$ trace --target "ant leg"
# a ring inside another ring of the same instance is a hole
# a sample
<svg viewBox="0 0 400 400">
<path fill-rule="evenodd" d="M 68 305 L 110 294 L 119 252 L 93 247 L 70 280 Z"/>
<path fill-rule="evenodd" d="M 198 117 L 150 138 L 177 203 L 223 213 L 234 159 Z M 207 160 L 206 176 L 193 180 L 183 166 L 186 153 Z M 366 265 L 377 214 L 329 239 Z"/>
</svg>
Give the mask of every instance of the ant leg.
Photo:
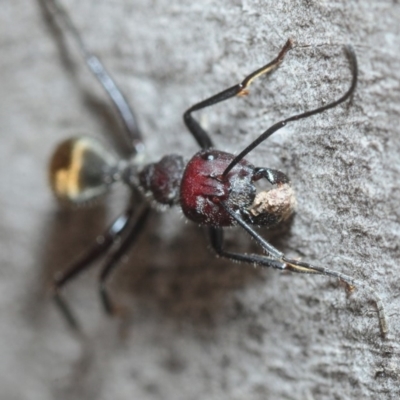
<svg viewBox="0 0 400 400">
<path fill-rule="evenodd" d="M 220 203 L 223 207 L 237 223 L 240 226 L 258 242 L 265 251 L 275 258 L 277 262 L 281 262 L 283 265 L 282 269 L 298 273 L 316 274 L 328 276 L 336 278 L 346 283 L 350 288 L 357 287 L 357 286 L 369 292 L 374 299 L 376 305 L 380 328 L 382 336 L 385 337 L 388 332 L 388 324 L 382 300 L 376 291 L 370 287 L 367 283 L 342 273 L 323 267 L 315 266 L 307 263 L 294 260 L 288 258 L 282 253 L 277 250 L 248 225 L 239 215 L 239 214 L 230 209 L 224 202 Z"/>
<path fill-rule="evenodd" d="M 333 108 L 347 100 L 355 91 L 357 85 L 358 75 L 358 67 L 356 55 L 353 48 L 348 44 L 344 49 L 348 58 L 352 74 L 352 80 L 349 89 L 338 99 L 321 107 L 292 116 L 276 123 L 265 131 L 255 140 L 251 143 L 234 158 L 222 174 L 224 177 L 249 153 L 274 133 L 285 126 L 290 122 L 306 118 L 323 112 L 329 109 Z"/>
<path fill-rule="evenodd" d="M 56 274 L 54 278 L 52 287 L 53 297 L 59 309 L 71 327 L 77 330 L 78 329 L 78 325 L 77 321 L 69 307 L 60 294 L 60 289 L 67 283 L 83 271 L 89 267 L 92 263 L 109 250 L 117 238 L 121 236 L 129 225 L 129 223 L 133 216 L 133 207 L 130 207 L 112 223 L 105 233 L 98 237 L 96 241 L 82 257 L 75 262 L 65 271 Z"/>
<path fill-rule="evenodd" d="M 270 267 L 276 269 L 282 270 L 286 269 L 286 264 L 273 258 L 269 258 L 265 256 L 256 254 L 249 254 L 235 253 L 226 251 L 222 249 L 223 241 L 223 230 L 220 228 L 212 227 L 209 229 L 210 235 L 210 239 L 212 247 L 219 256 L 230 259 L 235 261 L 249 263 L 254 265 L 258 265 L 264 267 Z"/>
<path fill-rule="evenodd" d="M 194 105 L 187 110 L 183 116 L 184 121 L 187 127 L 201 148 L 206 149 L 214 146 L 208 134 L 192 116 L 191 113 L 198 110 L 205 108 L 231 98 L 235 96 L 239 96 L 249 94 L 247 89 L 253 80 L 260 76 L 270 72 L 281 64 L 286 53 L 291 49 L 293 44 L 289 38 L 278 55 L 274 60 L 248 75 L 242 82 L 214 95 L 209 98 Z"/>
<path fill-rule="evenodd" d="M 52 7 L 52 11 L 55 16 L 59 16 L 65 27 L 71 34 L 79 48 L 86 64 L 91 72 L 102 86 L 114 105 L 124 125 L 127 143 L 129 144 L 130 150 L 136 154 L 144 152 L 144 146 L 142 136 L 134 113 L 127 100 L 112 77 L 107 71 L 99 58 L 90 52 L 67 12 L 63 7 L 58 0 L 45 0 L 48 7 Z"/>
<path fill-rule="evenodd" d="M 106 282 L 110 274 L 117 266 L 121 258 L 136 239 L 143 229 L 151 210 L 150 205 L 144 205 L 142 209 L 139 213 L 139 215 L 135 222 L 130 227 L 118 248 L 110 257 L 103 268 L 100 277 L 100 282 L 99 291 L 103 306 L 106 312 L 111 315 L 115 314 L 116 309 L 113 305 L 109 295 L 107 291 Z"/>
<path fill-rule="evenodd" d="M 315 266 L 305 262 L 289 259 L 284 256 L 283 259 L 287 266 L 287 270 L 298 273 L 318 274 L 337 278 L 348 285 L 348 286 L 351 291 L 355 287 L 359 287 L 369 292 L 374 299 L 376 305 L 380 328 L 383 338 L 387 335 L 389 328 L 382 300 L 381 299 L 377 292 L 364 282 L 342 273 L 331 270 L 325 267 Z"/>
</svg>

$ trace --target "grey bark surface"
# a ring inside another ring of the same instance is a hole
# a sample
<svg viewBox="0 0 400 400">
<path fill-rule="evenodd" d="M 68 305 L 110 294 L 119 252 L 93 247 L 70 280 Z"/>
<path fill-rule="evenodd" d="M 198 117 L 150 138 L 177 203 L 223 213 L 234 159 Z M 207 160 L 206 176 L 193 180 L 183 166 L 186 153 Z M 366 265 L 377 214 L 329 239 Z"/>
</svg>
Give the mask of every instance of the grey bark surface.
<svg viewBox="0 0 400 400">
<path fill-rule="evenodd" d="M 0 322 L 0 399 L 187 399 L 399 399 L 400 214 L 400 7 L 397 1 L 288 1 L 270 2 L 241 0 L 201 1 L 63 1 L 91 49 L 100 56 L 136 109 L 150 155 L 156 159 L 169 152 L 181 153 L 188 160 L 198 148 L 182 123 L 182 112 L 196 102 L 240 81 L 245 75 L 273 58 L 289 36 L 297 43 L 277 72 L 252 84 L 249 97 L 234 99 L 198 114 L 219 149 L 236 153 L 276 121 L 340 97 L 350 83 L 350 73 L 342 45 L 351 43 L 359 60 L 359 83 L 352 101 L 313 118 L 288 125 L 247 157 L 253 164 L 282 170 L 290 176 L 298 197 L 297 214 L 285 229 L 263 233 L 285 254 L 332 268 L 368 282 L 382 296 L 391 327 L 388 339 L 381 338 L 373 300 L 361 289 L 347 294 L 344 286 L 330 278 L 288 274 L 236 264 L 214 257 L 203 229 L 186 222 L 178 209 L 153 215 L 148 227 L 109 283 L 113 298 L 126 308 L 125 318 L 111 320 L 103 315 L 97 293 L 98 264 L 64 290 L 83 327 L 83 337 L 71 333 L 46 294 L 52 276 L 88 247 L 125 205 L 129 194 L 122 186 L 94 207 L 62 211 L 47 187 L 47 162 L 54 146 L 65 137 L 87 132 L 122 152 L 118 122 L 102 90 L 86 70 L 73 43 L 50 25 L 42 1 L 3 1 L 0 17 L 0 155 L 0 233 L 1 237 Z M 239 229 L 228 233 L 228 246 L 245 252 L 257 248 Z"/>
</svg>

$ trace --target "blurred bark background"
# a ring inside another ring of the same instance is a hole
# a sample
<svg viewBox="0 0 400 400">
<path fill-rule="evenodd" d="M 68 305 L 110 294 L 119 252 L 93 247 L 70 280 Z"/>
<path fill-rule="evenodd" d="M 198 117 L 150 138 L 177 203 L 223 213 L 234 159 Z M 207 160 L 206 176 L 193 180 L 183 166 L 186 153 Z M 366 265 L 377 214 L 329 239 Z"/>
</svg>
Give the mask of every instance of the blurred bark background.
<svg viewBox="0 0 400 400">
<path fill-rule="evenodd" d="M 1 240 L 0 321 L 0 399 L 240 399 L 399 399 L 399 333 L 400 186 L 400 7 L 397 1 L 288 1 L 273 2 L 242 0 L 202 1 L 167 0 L 63 1 L 91 49 L 100 56 L 135 108 L 152 159 L 173 151 L 190 158 L 198 148 L 182 123 L 182 113 L 192 104 L 240 81 L 245 75 L 274 58 L 289 36 L 298 44 L 276 72 L 252 84 L 249 97 L 232 100 L 197 114 L 220 149 L 237 153 L 266 128 L 281 119 L 336 99 L 347 89 L 351 76 L 342 45 L 351 43 L 359 60 L 359 81 L 355 97 L 347 103 L 316 117 L 291 124 L 268 140 L 247 157 L 256 165 L 281 169 L 291 177 L 298 199 L 297 213 L 290 225 L 273 232 L 261 231 L 285 254 L 335 269 L 368 282 L 382 296 L 390 322 L 390 337 L 381 339 L 374 303 L 363 289 L 349 295 L 341 283 L 329 278 L 282 274 L 217 259 L 209 248 L 204 230 L 186 222 L 178 209 L 154 214 L 143 235 L 109 283 L 113 298 L 127 308 L 126 318 L 111 320 L 102 313 L 95 283 L 100 265 L 95 266 L 64 291 L 84 327 L 83 338 L 72 334 L 46 295 L 52 274 L 64 268 L 93 241 L 126 204 L 128 192 L 120 186 L 102 202 L 88 209 L 60 210 L 47 187 L 47 161 L 56 143 L 69 136 L 88 132 L 123 153 L 120 137 L 121 127 L 102 90 L 87 71 L 68 35 L 54 27 L 45 11 L 45 1 L 18 1 L 3 1 L 0 17 L 0 137 L 0 234 Z M 242 252 L 256 248 L 242 231 L 235 229 L 228 234 L 229 246 Z"/>
</svg>

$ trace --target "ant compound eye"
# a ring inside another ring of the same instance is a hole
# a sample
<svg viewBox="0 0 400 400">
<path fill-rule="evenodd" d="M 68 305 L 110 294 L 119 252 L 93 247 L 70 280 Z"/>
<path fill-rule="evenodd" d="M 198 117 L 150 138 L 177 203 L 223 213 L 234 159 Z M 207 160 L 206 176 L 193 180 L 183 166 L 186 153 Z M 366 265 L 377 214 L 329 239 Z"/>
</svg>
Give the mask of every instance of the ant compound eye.
<svg viewBox="0 0 400 400">
<path fill-rule="evenodd" d="M 201 155 L 202 159 L 206 160 L 207 161 L 212 161 L 218 157 L 214 154 L 207 152 Z"/>
<path fill-rule="evenodd" d="M 90 200 L 101 195 L 106 192 L 111 181 L 111 169 L 116 166 L 117 162 L 113 155 L 99 142 L 89 137 L 75 137 L 67 140 L 61 143 L 56 149 L 50 161 L 49 170 L 50 185 L 56 197 L 60 200 L 64 202 L 79 204 Z"/>
</svg>

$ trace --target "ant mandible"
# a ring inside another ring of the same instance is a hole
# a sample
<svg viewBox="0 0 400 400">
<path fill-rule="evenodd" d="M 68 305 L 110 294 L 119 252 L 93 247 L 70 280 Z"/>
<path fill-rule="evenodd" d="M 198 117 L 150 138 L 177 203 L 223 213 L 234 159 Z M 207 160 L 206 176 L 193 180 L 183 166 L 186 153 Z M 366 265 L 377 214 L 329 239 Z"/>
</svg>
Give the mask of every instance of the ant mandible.
<svg viewBox="0 0 400 400">
<path fill-rule="evenodd" d="M 50 162 L 50 183 L 55 196 L 64 203 L 83 204 L 106 193 L 114 182 L 123 181 L 132 191 L 132 197 L 126 211 L 117 218 L 84 255 L 63 272 L 56 274 L 53 284 L 53 291 L 56 302 L 71 325 L 77 329 L 77 321 L 60 294 L 60 289 L 69 281 L 103 255 L 109 255 L 101 273 L 99 288 L 105 311 L 109 314 L 114 314 L 116 309 L 107 291 L 106 281 L 122 257 L 141 232 L 154 204 L 166 206 L 180 205 L 185 216 L 198 224 L 208 226 L 211 244 L 217 255 L 232 260 L 259 266 L 298 273 L 324 275 L 336 278 L 345 283 L 351 290 L 357 286 L 369 291 L 375 300 L 382 336 L 387 335 L 388 327 L 382 301 L 376 292 L 364 282 L 334 270 L 289 258 L 269 243 L 253 229 L 251 225 L 271 227 L 287 219 L 293 212 L 295 199 L 288 177 L 282 172 L 266 167 L 255 167 L 243 158 L 250 152 L 275 132 L 291 122 L 315 115 L 335 107 L 349 99 L 356 89 L 358 71 L 356 55 L 350 45 L 344 48 L 350 63 L 352 78 L 350 87 L 344 95 L 337 100 L 318 108 L 286 118 L 270 127 L 236 156 L 216 149 L 209 135 L 192 116 L 193 112 L 237 96 L 247 94 L 247 88 L 259 76 L 269 73 L 278 67 L 293 44 L 289 38 L 275 59 L 246 77 L 242 82 L 190 107 L 184 114 L 183 118 L 186 126 L 201 148 L 186 165 L 182 157 L 176 154 L 166 155 L 157 163 L 145 164 L 143 140 L 132 109 L 122 93 L 99 59 L 89 51 L 67 13 L 56 0 L 51 0 L 53 14 L 58 16 L 77 42 L 88 68 L 102 86 L 114 105 L 123 123 L 131 157 L 123 161 L 117 158 L 95 139 L 81 136 L 66 140 L 57 147 Z M 223 227 L 239 226 L 253 238 L 267 255 L 230 252 L 224 249 Z M 255 182 L 265 178 L 272 186 L 270 190 L 257 192 Z M 118 238 L 120 245 L 114 246 Z"/>
</svg>

